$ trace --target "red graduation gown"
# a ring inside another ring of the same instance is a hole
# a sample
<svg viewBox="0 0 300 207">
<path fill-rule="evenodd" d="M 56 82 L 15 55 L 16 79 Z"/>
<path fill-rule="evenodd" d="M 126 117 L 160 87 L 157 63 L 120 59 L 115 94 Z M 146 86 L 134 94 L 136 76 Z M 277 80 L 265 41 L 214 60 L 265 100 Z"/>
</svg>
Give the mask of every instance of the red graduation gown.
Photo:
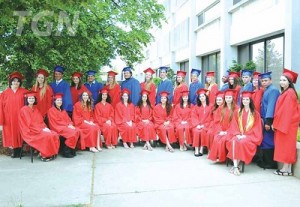
<svg viewBox="0 0 300 207">
<path fill-rule="evenodd" d="M 173 111 L 172 109 L 170 113 L 168 116 L 165 108 L 163 108 L 161 104 L 157 104 L 154 109 L 153 114 L 154 122 L 156 131 L 162 143 L 166 144 L 167 137 L 169 142 L 169 143 L 173 143 L 177 141 L 175 137 L 174 128 L 174 126 L 172 122 L 172 117 Z M 166 126 L 165 126 L 162 124 L 166 121 L 170 121 L 170 124 Z"/>
<path fill-rule="evenodd" d="M 38 86 L 36 90 L 35 89 L 34 85 L 31 90 L 34 91 L 36 91 L 38 95 L 37 96 L 37 105 L 36 105 L 42 116 L 45 117 L 49 109 L 52 107 L 53 103 L 53 91 L 52 89 L 48 84 L 46 88 L 46 94 L 45 92 L 43 99 L 40 94 L 41 90 Z"/>
<path fill-rule="evenodd" d="M 7 88 L 6 90 L 2 92 L 1 96 L 0 107 L 0 123 L 3 127 L 2 134 L 3 143 L 3 147 L 9 147 L 18 148 L 22 146 L 22 140 L 18 123 L 18 117 L 20 109 L 24 106 L 24 94 L 29 91 L 23 88 L 19 88 L 15 93 L 11 88 Z"/>
<path fill-rule="evenodd" d="M 299 114 L 300 112 L 298 108 L 298 100 L 296 95 L 293 89 L 289 88 L 284 92 L 280 95 L 277 101 L 275 109 L 273 126 L 275 129 L 275 136 L 274 141 L 275 147 L 274 156 L 274 160 L 284 163 L 292 164 L 296 162 L 297 152 L 296 148 L 297 142 L 297 135 L 299 123 Z"/>
<path fill-rule="evenodd" d="M 134 123 L 135 109 L 133 104 L 131 103 L 126 106 L 122 103 L 124 102 L 120 102 L 116 105 L 115 116 L 115 121 L 122 138 L 123 142 L 135 142 L 137 141 L 136 132 L 136 124 Z M 132 121 L 132 126 L 130 126 L 125 122 L 129 122 L 127 121 Z"/>
<path fill-rule="evenodd" d="M 180 146 L 184 144 L 184 133 L 185 131 L 186 140 L 187 144 L 191 144 L 193 143 L 191 130 L 192 128 L 191 117 L 191 113 L 192 109 L 191 106 L 186 106 L 185 108 L 181 108 L 180 104 L 177 104 L 175 107 L 173 115 L 173 122 L 175 127 L 176 137 L 178 138 Z M 187 123 L 185 124 L 180 123 L 183 121 L 187 121 Z"/>
<path fill-rule="evenodd" d="M 178 104 L 180 104 L 181 92 L 186 91 L 188 91 L 188 87 L 186 83 L 183 83 L 183 84 L 179 86 L 174 89 L 173 104 L 175 107 Z"/>
<path fill-rule="evenodd" d="M 209 90 L 208 93 L 209 99 L 209 103 L 214 103 L 215 99 L 216 99 L 216 95 L 218 91 L 218 86 L 215 82 L 214 84 L 208 87 L 207 89 Z"/>
<path fill-rule="evenodd" d="M 262 88 L 261 89 L 257 89 L 253 91 L 255 92 L 252 94 L 252 99 L 255 106 L 256 111 L 260 113 L 261 106 L 261 102 L 264 91 Z"/>
<path fill-rule="evenodd" d="M 150 103 L 153 108 L 155 106 L 156 92 L 156 85 L 153 83 L 150 84 L 150 88 L 146 88 L 146 83 L 144 82 L 140 84 L 141 86 L 141 90 L 147 89 L 146 90 L 150 91 L 149 96 L 148 95 Z"/>
<path fill-rule="evenodd" d="M 148 107 L 149 106 L 142 106 L 141 108 L 137 106 L 135 110 L 135 119 L 137 126 L 137 131 L 139 138 L 143 141 L 156 140 L 156 138 L 155 127 L 153 121 L 153 109 Z M 141 120 L 147 120 L 150 122 L 146 123 Z"/>
<path fill-rule="evenodd" d="M 76 127 L 80 129 L 80 139 L 84 139 L 80 142 L 82 145 L 83 141 L 86 145 L 84 146 L 81 145 L 81 149 L 85 149 L 85 147 L 97 147 L 97 140 L 99 137 L 100 133 L 100 129 L 98 125 L 93 125 L 83 122 L 86 121 L 93 121 L 94 123 L 94 118 L 93 111 L 90 111 L 83 107 L 81 102 L 77 102 L 74 106 L 73 111 L 72 118 L 73 116 L 73 121 Z M 101 146 L 101 141 L 100 144 Z"/>
<path fill-rule="evenodd" d="M 256 152 L 257 146 L 259 146 L 262 140 L 262 124 L 261 120 L 260 115 L 256 110 L 253 117 L 249 114 L 251 113 L 244 110 L 241 116 L 239 116 L 238 111 L 235 113 L 235 117 L 234 122 L 232 122 L 233 127 L 231 129 L 232 138 L 228 143 L 227 141 L 226 147 L 228 151 L 227 157 L 233 160 L 234 159 L 241 160 L 245 162 L 245 164 L 249 164 L 252 160 L 252 159 Z M 247 136 L 244 138 L 239 140 L 236 135 L 243 135 Z"/>
<path fill-rule="evenodd" d="M 18 120 L 21 132 L 22 137 L 27 144 L 28 144 L 40 152 L 42 157 L 50 157 L 54 155 L 58 154 L 60 143 L 59 139 L 59 135 L 55 132 L 51 130 L 50 133 L 42 130 L 47 127 L 43 120 L 43 118 L 35 105 L 32 109 L 28 106 L 24 106 L 20 111 L 19 116 L 19 120 Z"/>
<path fill-rule="evenodd" d="M 85 91 L 89 91 L 84 84 L 82 84 L 80 89 L 78 89 L 74 86 L 71 86 L 70 88 L 72 100 L 73 105 L 79 101 L 80 101 L 80 95 Z M 94 100 L 94 102 L 96 101 L 98 100 Z"/>
<path fill-rule="evenodd" d="M 211 149 L 214 138 L 214 136 L 216 132 L 216 127 L 220 120 L 221 114 L 220 115 L 220 110 L 218 110 L 218 108 L 213 112 L 211 111 L 210 114 L 210 118 L 211 120 L 208 127 L 206 128 L 208 128 L 207 132 L 208 146 L 207 146 L 209 150 Z M 212 106 L 211 110 L 212 110 L 213 108 Z M 218 106 L 221 107 L 223 106 Z"/>
<path fill-rule="evenodd" d="M 99 103 L 95 105 L 94 111 L 95 119 L 98 124 L 100 127 L 100 128 L 105 140 L 106 146 L 117 145 L 118 141 L 118 132 L 117 127 L 114 121 L 114 110 L 112 105 L 108 103 L 103 104 L 102 102 Z M 111 121 L 111 125 L 107 124 L 106 121 L 107 121 L 109 120 Z"/>
<path fill-rule="evenodd" d="M 105 88 L 108 89 L 109 92 L 108 93 L 111 99 L 111 105 L 113 106 L 114 110 L 117 104 L 118 103 L 119 103 L 121 99 L 121 94 L 120 96 L 121 90 L 121 88 L 119 84 L 115 84 L 113 88 L 109 88 L 109 85 L 106 85 Z"/>
<path fill-rule="evenodd" d="M 66 139 L 65 144 L 69 147 L 73 149 L 75 149 L 80 134 L 80 130 L 75 128 L 76 129 L 72 129 L 68 127 L 70 124 L 73 125 L 73 123 L 65 110 L 60 111 L 55 107 L 54 106 L 49 109 L 48 113 L 48 117 L 49 125 L 50 129 L 54 131 Z"/>
</svg>

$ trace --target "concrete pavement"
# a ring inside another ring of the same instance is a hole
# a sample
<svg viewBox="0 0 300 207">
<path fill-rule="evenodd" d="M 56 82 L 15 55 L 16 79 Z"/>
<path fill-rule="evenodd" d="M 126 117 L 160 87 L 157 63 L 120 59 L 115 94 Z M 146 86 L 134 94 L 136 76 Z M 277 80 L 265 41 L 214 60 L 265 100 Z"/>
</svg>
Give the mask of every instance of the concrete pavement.
<svg viewBox="0 0 300 207">
<path fill-rule="evenodd" d="M 273 206 L 300 206 L 300 180 L 294 177 L 283 177 L 272 174 L 273 170 L 263 170 L 252 164 L 245 167 L 245 172 L 238 176 L 230 174 L 229 169 L 225 164 L 217 164 L 210 161 L 205 157 L 194 157 L 192 151 L 180 152 L 177 148 L 175 153 L 165 152 L 163 147 L 156 148 L 151 152 L 143 150 L 141 146 L 133 149 L 126 149 L 119 147 L 111 151 L 106 149 L 102 152 L 94 154 L 86 151 L 78 153 L 76 157 L 72 159 L 63 158 L 59 156 L 56 160 L 46 163 L 35 158 L 31 165 L 29 155 L 21 159 L 12 159 L 6 156 L 0 156 L 0 206 L 20 206 L 25 207 L 34 206 L 59 206 L 128 207 L 140 206 L 147 207 L 160 206 L 164 207 L 189 206 L 199 205 L 204 206 Z"/>
</svg>

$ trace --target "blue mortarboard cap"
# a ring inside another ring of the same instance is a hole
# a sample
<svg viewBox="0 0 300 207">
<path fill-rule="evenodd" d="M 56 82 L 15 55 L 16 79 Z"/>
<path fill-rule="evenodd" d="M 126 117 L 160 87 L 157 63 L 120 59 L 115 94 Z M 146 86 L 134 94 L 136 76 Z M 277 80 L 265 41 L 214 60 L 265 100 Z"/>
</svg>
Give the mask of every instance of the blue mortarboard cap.
<svg viewBox="0 0 300 207">
<path fill-rule="evenodd" d="M 59 72 L 64 73 L 64 71 L 65 69 L 61 66 L 58 65 L 54 67 L 54 72 Z"/>
<path fill-rule="evenodd" d="M 192 69 L 191 72 L 191 74 L 197 74 L 198 77 L 201 73 L 201 70 L 197 69 Z"/>
<path fill-rule="evenodd" d="M 90 76 L 88 75 L 94 76 L 96 76 L 94 75 L 98 72 L 91 70 L 90 70 L 86 72 L 86 75 Z"/>
<path fill-rule="evenodd" d="M 163 70 L 167 72 L 168 71 L 168 67 L 162 66 L 163 67 L 159 67 L 160 71 L 164 71 Z"/>
<path fill-rule="evenodd" d="M 252 76 L 253 72 L 253 70 L 249 70 L 245 69 L 243 70 L 242 71 L 242 76 Z"/>
<path fill-rule="evenodd" d="M 272 71 L 270 71 L 268 72 L 257 75 L 262 79 L 269 78 L 271 79 L 271 75 Z"/>
<path fill-rule="evenodd" d="M 131 72 L 131 67 L 127 66 L 129 67 L 124 67 L 122 71 L 124 72 L 127 71 Z"/>
</svg>

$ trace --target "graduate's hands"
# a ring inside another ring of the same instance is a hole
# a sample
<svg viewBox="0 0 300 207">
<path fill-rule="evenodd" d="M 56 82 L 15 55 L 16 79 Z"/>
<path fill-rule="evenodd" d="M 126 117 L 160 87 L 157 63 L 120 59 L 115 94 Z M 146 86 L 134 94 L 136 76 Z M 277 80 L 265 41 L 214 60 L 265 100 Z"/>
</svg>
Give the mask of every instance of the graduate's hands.
<svg viewBox="0 0 300 207">
<path fill-rule="evenodd" d="M 130 126 L 132 126 L 132 121 L 127 121 L 129 122 L 125 122 Z"/>
<path fill-rule="evenodd" d="M 75 127 L 74 126 L 70 124 L 69 126 L 68 124 L 68 128 L 75 129 Z"/>
<path fill-rule="evenodd" d="M 220 131 L 219 135 L 226 135 L 228 133 L 225 131 Z"/>
<path fill-rule="evenodd" d="M 112 125 L 111 120 L 107 120 L 106 123 L 106 124 L 111 125 L 111 123 Z"/>
<path fill-rule="evenodd" d="M 145 123 L 148 124 L 149 122 L 149 120 L 141 120 Z"/>
<path fill-rule="evenodd" d="M 203 125 L 197 125 L 197 129 L 200 129 L 204 127 Z"/>
<path fill-rule="evenodd" d="M 181 121 L 181 124 L 187 124 L 187 121 Z"/>
<path fill-rule="evenodd" d="M 266 124 L 264 126 L 266 131 L 269 131 L 271 128 L 271 126 Z"/>
<path fill-rule="evenodd" d="M 168 126 L 170 123 L 170 121 L 165 121 L 164 124 L 164 126 Z"/>
<path fill-rule="evenodd" d="M 46 127 L 46 128 L 43 129 L 43 131 L 48 132 L 50 132 L 50 129 Z"/>
</svg>

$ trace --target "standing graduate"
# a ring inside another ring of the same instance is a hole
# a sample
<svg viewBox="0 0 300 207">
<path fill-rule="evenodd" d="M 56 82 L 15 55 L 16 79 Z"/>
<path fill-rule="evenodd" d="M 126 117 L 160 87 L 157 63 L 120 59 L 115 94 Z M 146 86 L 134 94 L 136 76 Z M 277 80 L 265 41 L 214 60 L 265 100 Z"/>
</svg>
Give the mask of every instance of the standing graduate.
<svg viewBox="0 0 300 207">
<path fill-rule="evenodd" d="M 160 94 L 160 99 L 161 97 L 160 103 L 155 106 L 153 115 L 154 119 L 154 122 L 156 130 L 161 142 L 166 145 L 165 151 L 174 152 L 174 150 L 171 145 L 173 143 L 177 141 L 175 137 L 174 128 L 174 126 L 172 122 L 172 115 L 173 113 L 172 106 L 169 102 L 168 98 L 169 94 L 170 93 L 166 91 L 162 91 Z"/>
<path fill-rule="evenodd" d="M 152 140 L 156 140 L 156 136 L 155 129 L 153 121 L 153 109 L 149 99 L 150 93 L 150 91 L 144 90 L 142 90 L 141 95 L 141 97 L 135 110 L 135 120 L 137 127 L 137 133 L 140 139 L 145 142 L 144 149 L 147 150 L 152 151 L 152 149 L 151 145 L 149 141 Z"/>
<path fill-rule="evenodd" d="M 220 87 L 220 91 L 226 91 L 229 87 L 228 80 L 229 70 L 226 70 L 226 71 L 222 76 L 221 80 L 223 84 L 221 88 Z"/>
<path fill-rule="evenodd" d="M 240 93 L 241 86 L 239 84 L 239 74 L 238 72 L 234 72 L 230 71 L 229 73 L 228 80 L 228 87 L 229 89 L 233 89 L 236 90 L 235 96 L 234 99 L 236 103 L 238 101 L 238 97 Z"/>
<path fill-rule="evenodd" d="M 58 135 L 63 137 L 64 141 L 64 146 L 60 146 L 63 147 L 62 151 L 62 155 L 67 158 L 71 158 L 75 156 L 76 154 L 76 147 L 78 139 L 79 139 L 80 131 L 79 129 L 76 129 L 72 121 L 65 110 L 62 107 L 62 100 L 63 94 L 59 93 L 54 95 L 54 105 L 50 108 L 48 112 L 48 116 L 49 126 L 51 130 L 55 131 Z"/>
<path fill-rule="evenodd" d="M 116 78 L 117 73 L 113 71 L 108 71 L 107 74 L 107 82 L 105 86 L 106 89 L 108 89 L 108 94 L 111 100 L 111 105 L 112 105 L 114 109 L 119 101 L 120 103 L 121 98 L 120 94 L 121 92 L 121 88 L 119 84 L 117 83 Z"/>
<path fill-rule="evenodd" d="M 118 142 L 118 132 L 117 127 L 114 120 L 114 109 L 112 105 L 109 103 L 111 103 L 111 99 L 108 93 L 108 89 L 104 88 L 100 91 L 100 92 L 97 104 L 95 106 L 94 111 L 95 119 L 97 123 L 100 127 L 102 133 L 104 137 L 106 147 L 109 149 L 114 149 Z"/>
<path fill-rule="evenodd" d="M 275 129 L 275 143 L 274 160 L 283 163 L 282 168 L 275 171 L 274 174 L 279 175 L 287 176 L 292 175 L 292 164 L 296 163 L 297 155 L 297 134 L 299 125 L 300 117 L 299 105 L 298 100 L 298 96 L 294 86 L 297 80 L 298 74 L 288 69 L 284 69 L 280 81 L 281 94 L 278 99 L 276 105 L 274 116 L 273 128 Z"/>
<path fill-rule="evenodd" d="M 85 91 L 87 91 L 87 89 L 82 82 L 82 78 L 83 74 L 79 72 L 74 72 L 72 75 L 70 91 L 71 90 L 72 101 L 73 105 L 77 102 L 80 101 L 80 95 Z"/>
<path fill-rule="evenodd" d="M 130 99 L 132 102 L 134 106 L 136 106 L 140 98 L 141 87 L 139 81 L 136 79 L 132 77 L 132 71 L 130 67 L 124 67 L 122 71 L 123 71 L 125 80 L 122 82 L 121 86 L 121 90 L 128 89 L 130 92 Z"/>
<path fill-rule="evenodd" d="M 173 102 L 172 102 L 174 107 L 178 104 L 180 104 L 181 94 L 184 91 L 188 91 L 188 86 L 185 82 L 184 79 L 186 75 L 186 72 L 184 71 L 177 71 L 176 82 L 176 87 L 175 85 L 174 91 Z"/>
<path fill-rule="evenodd" d="M 203 84 L 199 81 L 199 77 L 201 73 L 201 70 L 197 69 L 192 69 L 191 72 L 191 82 L 189 88 L 189 99 L 191 103 L 191 104 L 196 105 L 197 103 L 197 91 L 200 89 L 204 88 Z"/>
<path fill-rule="evenodd" d="M 249 164 L 256 152 L 257 148 L 260 144 L 262 140 L 262 126 L 259 112 L 255 108 L 254 104 L 251 98 L 253 92 L 244 91 L 241 95 L 242 95 L 241 100 L 241 106 L 239 110 L 235 114 L 235 121 L 231 130 L 232 137 L 230 141 L 226 145 L 228 152 L 227 157 L 231 159 L 234 165 L 229 171 L 235 175 L 240 175 L 239 166 L 240 161 L 246 162 L 244 164 Z"/>
<path fill-rule="evenodd" d="M 81 130 L 80 137 L 83 140 L 80 142 L 82 150 L 86 148 L 84 147 L 89 147 L 90 151 L 95 153 L 103 150 L 101 148 L 102 144 L 100 138 L 101 132 L 99 126 L 96 124 L 92 107 L 93 103 L 93 101 L 89 91 L 86 91 L 81 94 L 80 101 L 78 102 L 74 105 L 73 116 L 73 121 L 76 127 L 77 128 Z M 84 143 L 84 146 L 81 145 Z"/>
<path fill-rule="evenodd" d="M 123 143 L 124 148 L 128 149 L 129 147 L 127 143 L 131 144 L 130 145 L 130 148 L 134 148 L 134 143 L 137 142 L 137 134 L 135 120 L 135 108 L 130 98 L 130 91 L 126 88 L 121 91 L 122 98 L 121 102 L 118 103 L 115 110 L 115 121 L 121 136 Z"/>
<path fill-rule="evenodd" d="M 241 75 L 243 83 L 243 87 L 241 87 L 238 97 L 237 104 L 240 105 L 241 101 L 241 93 L 244 91 L 253 91 L 253 86 L 251 81 L 253 73 L 253 72 L 254 71 L 245 69 L 241 71 Z"/>
<path fill-rule="evenodd" d="M 259 114 L 260 112 L 261 106 L 261 102 L 264 91 L 264 90 L 261 86 L 261 84 L 259 76 L 262 73 L 256 72 L 254 72 L 253 75 L 253 82 L 252 80 L 253 87 L 253 91 L 254 93 L 252 94 L 252 98 L 255 108 L 258 112 Z"/>
<path fill-rule="evenodd" d="M 44 161 L 48 161 L 53 160 L 58 153 L 59 147 L 60 146 L 59 135 L 55 132 L 49 129 L 44 122 L 43 118 L 36 106 L 37 98 L 36 99 L 37 93 L 35 92 L 30 92 L 25 95 L 26 97 L 26 105 L 21 108 L 18 118 L 18 122 L 20 129 L 22 137 L 26 143 L 35 149 L 40 152 L 41 160 Z"/>
<path fill-rule="evenodd" d="M 68 82 L 62 79 L 63 75 L 65 69 L 61 66 L 58 65 L 54 67 L 54 75 L 55 79 L 50 85 L 52 89 L 54 94 L 60 93 L 64 94 L 63 99 L 63 108 L 68 112 L 69 116 L 71 116 L 73 108 L 72 98 L 70 88 L 70 86 Z"/>
<path fill-rule="evenodd" d="M 261 117 L 263 121 L 263 138 L 262 142 L 260 146 L 260 150 L 261 160 L 258 161 L 258 166 L 265 169 L 275 169 L 277 168 L 277 164 L 274 160 L 274 132 L 272 128 L 273 121 L 274 117 L 275 106 L 278 98 L 280 94 L 279 90 L 272 84 L 271 74 L 272 72 L 271 71 L 259 75 L 260 79 L 261 79 L 262 87 L 264 88 L 264 92 L 261 103 L 261 112 L 260 110 Z"/>
<path fill-rule="evenodd" d="M 1 94 L 0 107 L 0 125 L 3 126 L 2 133 L 3 143 L 3 147 L 8 147 L 14 149 L 11 156 L 12 158 L 19 157 L 23 141 L 20 133 L 20 129 L 18 125 L 18 117 L 20 110 L 24 105 L 24 94 L 28 91 L 22 87 L 22 81 L 24 78 L 22 74 L 18 72 L 14 72 L 9 75 L 9 88 L 5 89 Z"/>
<path fill-rule="evenodd" d="M 155 74 L 155 72 L 152 68 L 148 68 L 142 72 L 146 73 L 145 74 L 145 81 L 139 85 L 141 85 L 141 90 L 145 90 L 149 91 L 149 99 L 150 103 L 152 106 L 153 108 L 155 105 L 156 87 L 152 80 L 153 78 L 153 74 Z"/>
<path fill-rule="evenodd" d="M 189 101 L 188 95 L 189 91 L 181 91 L 180 103 L 175 106 L 173 114 L 173 121 L 175 128 L 176 137 L 178 138 L 180 147 L 180 151 L 185 151 L 187 150 L 187 146 L 192 144 L 193 142 L 191 129 L 192 129 L 191 117 L 192 113 L 192 106 Z"/>
<path fill-rule="evenodd" d="M 84 84 L 87 89 L 91 92 L 93 101 L 93 108 L 94 106 L 94 105 L 98 99 L 98 96 L 100 91 L 103 87 L 103 84 L 99 82 L 95 79 L 95 74 L 98 72 L 91 70 L 90 70 L 86 72 L 87 78 L 87 82 Z"/>
<path fill-rule="evenodd" d="M 215 82 L 215 73 L 214 71 L 210 71 L 206 73 L 206 85 L 205 87 L 208 91 L 209 100 L 211 103 L 214 102 L 216 95 L 218 91 L 218 86 Z"/>
<path fill-rule="evenodd" d="M 209 142 L 207 133 L 208 129 L 209 124 L 210 126 L 211 116 L 211 107 L 209 104 L 209 99 L 207 95 L 206 94 L 207 90 L 205 89 L 199 89 L 197 92 L 198 96 L 197 101 L 197 105 L 193 107 L 192 113 L 191 116 L 192 124 L 193 146 L 195 149 L 194 155 L 197 157 L 203 155 L 203 148 L 209 146 Z"/>
<path fill-rule="evenodd" d="M 36 106 L 40 112 L 43 117 L 45 118 L 49 109 L 52 107 L 53 101 L 52 102 L 53 96 L 53 92 L 52 88 L 48 85 L 47 79 L 49 75 L 48 71 L 47 71 L 44 69 L 39 69 L 36 74 L 36 81 L 31 90 L 37 92 L 37 104 Z"/>
<path fill-rule="evenodd" d="M 168 67 L 160 67 L 159 69 L 159 73 L 161 80 L 157 88 L 156 99 L 156 104 L 159 104 L 161 100 L 161 96 L 160 95 L 162 91 L 164 91 L 168 92 L 168 99 L 170 103 L 172 103 L 173 97 L 173 86 L 172 81 L 167 78 Z"/>
</svg>

